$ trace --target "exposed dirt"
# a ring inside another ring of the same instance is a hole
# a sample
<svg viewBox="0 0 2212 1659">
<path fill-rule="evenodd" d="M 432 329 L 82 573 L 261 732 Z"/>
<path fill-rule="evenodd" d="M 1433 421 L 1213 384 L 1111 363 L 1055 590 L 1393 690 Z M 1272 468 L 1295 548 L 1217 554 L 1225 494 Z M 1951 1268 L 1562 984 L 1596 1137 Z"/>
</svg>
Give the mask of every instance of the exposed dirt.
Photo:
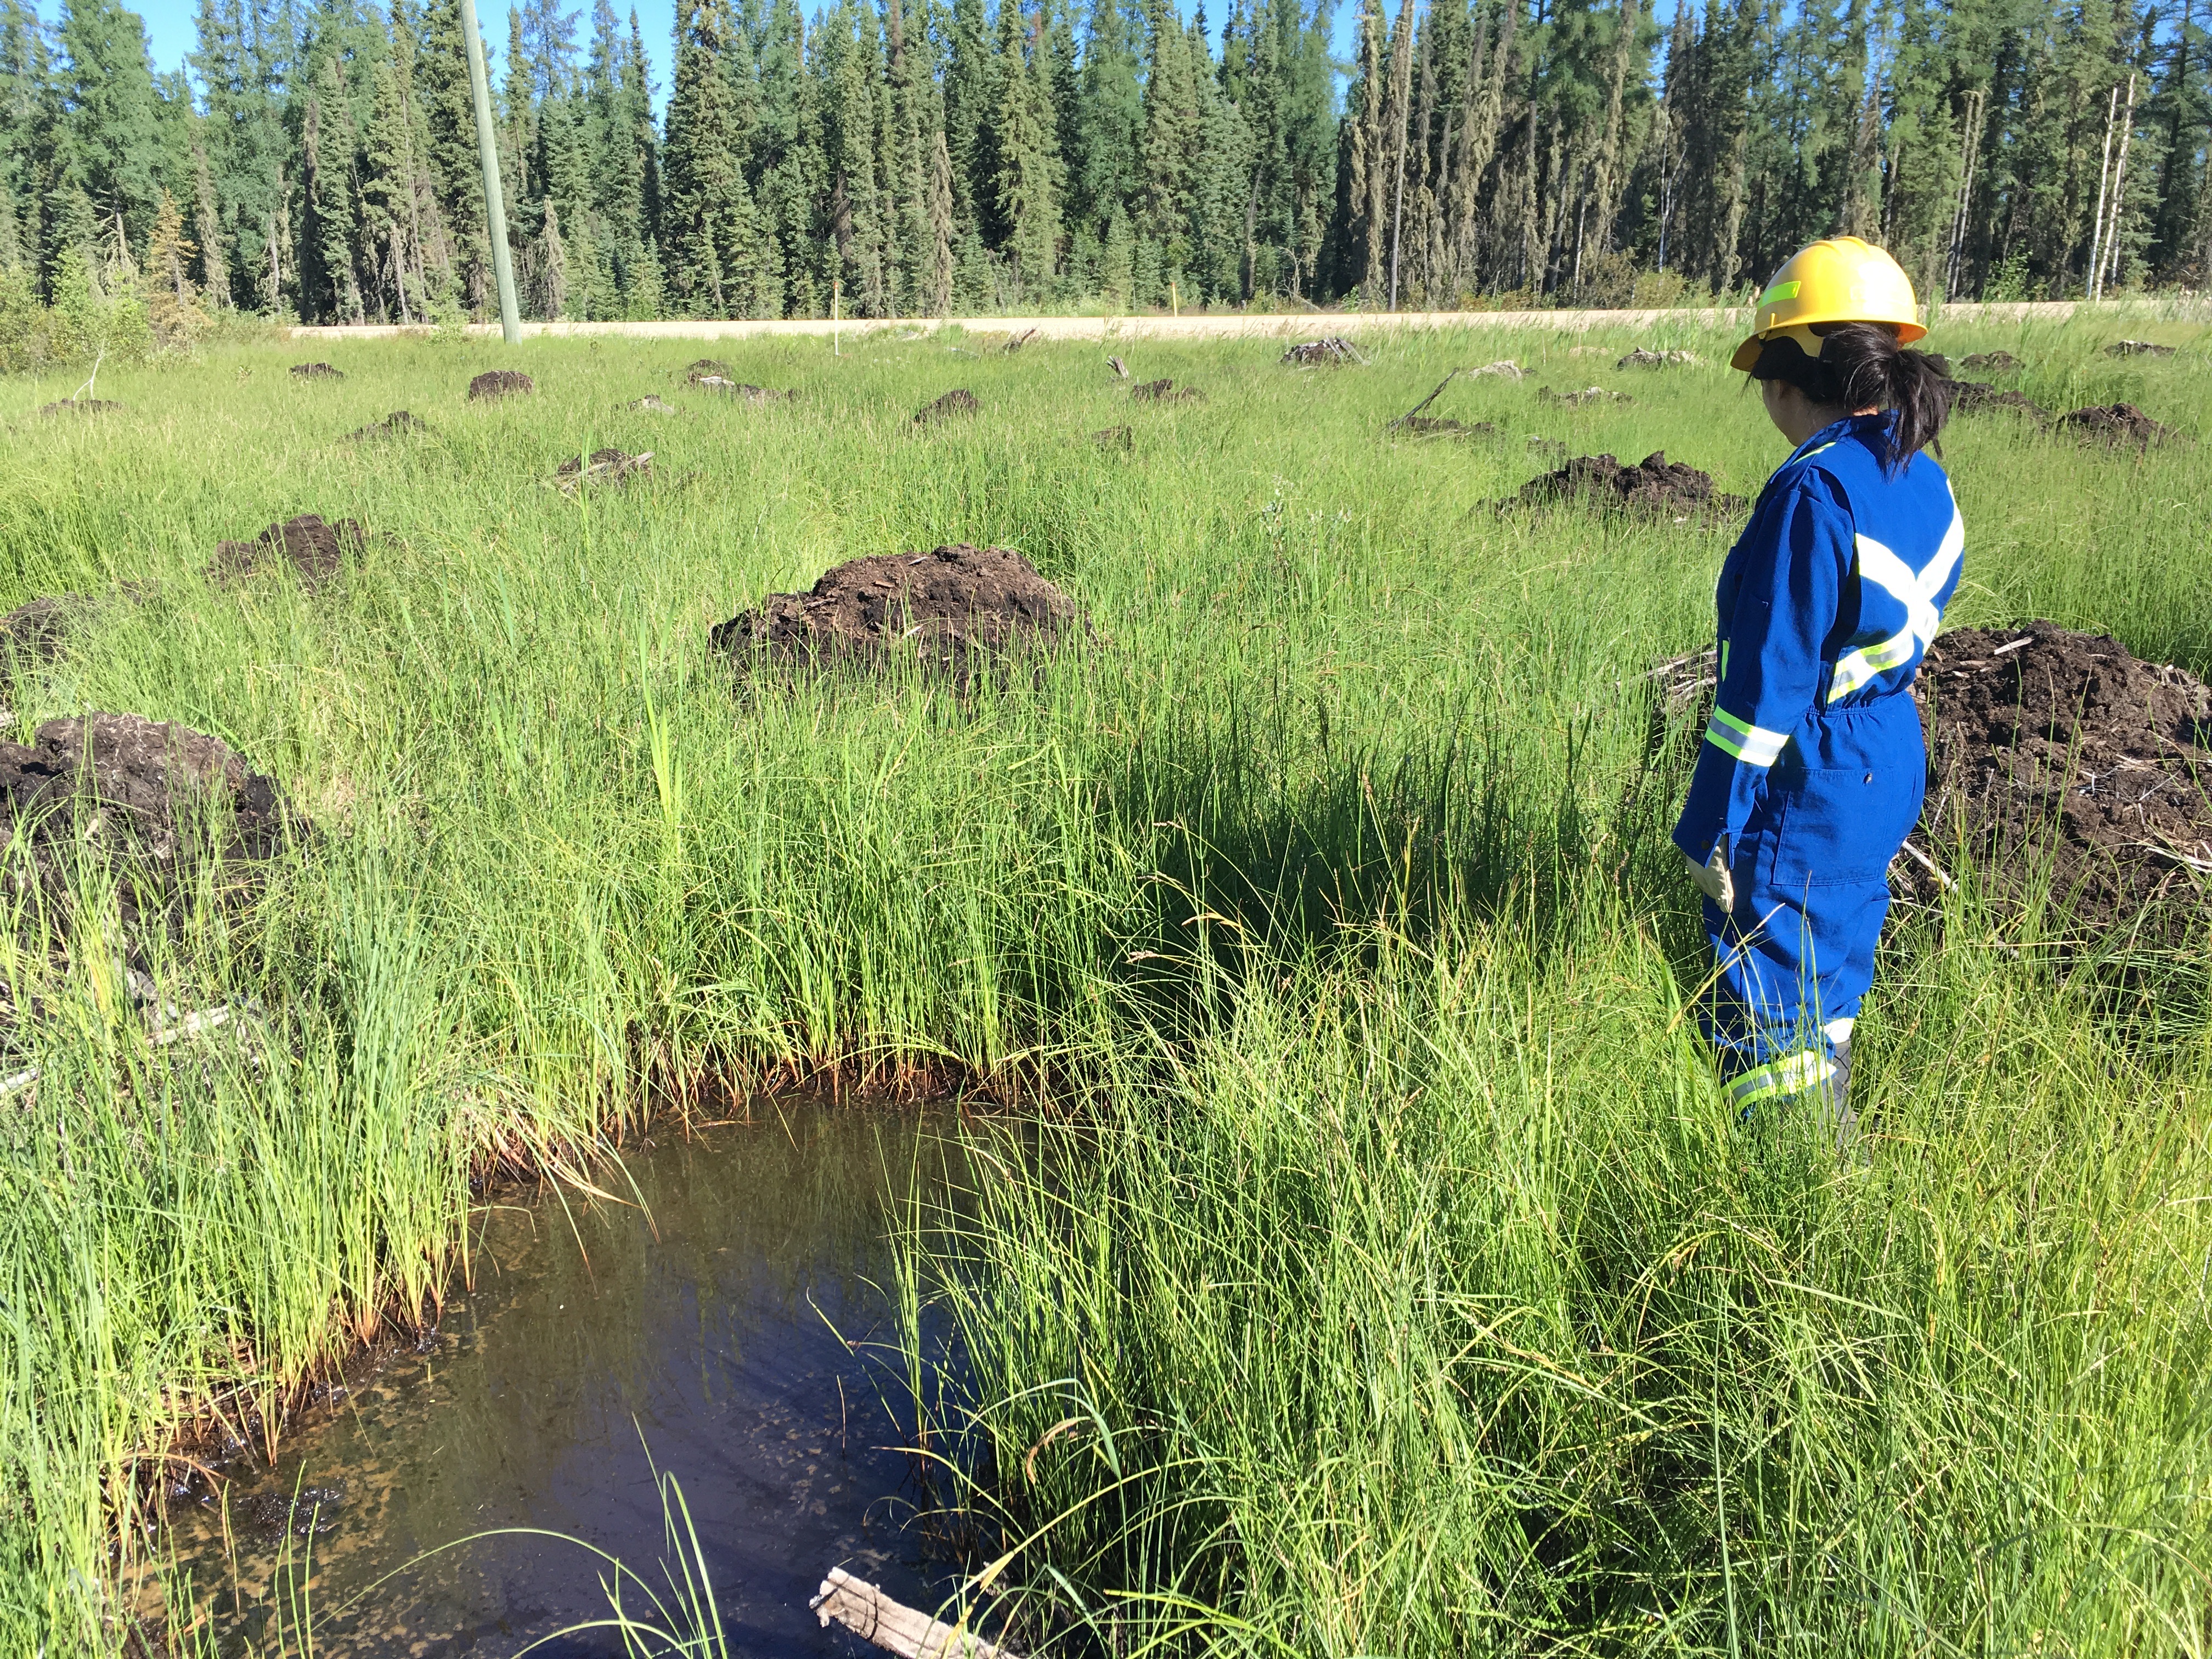
<svg viewBox="0 0 2212 1659">
<path fill-rule="evenodd" d="M 121 410 L 126 406 L 120 402 L 88 398 L 62 399 L 41 407 L 37 413 L 46 416 L 98 414 Z"/>
<path fill-rule="evenodd" d="M 1493 423 L 1486 422 L 1470 424 L 1444 417 L 1408 416 L 1385 429 L 1401 435 L 1419 440 L 1437 439 L 1463 440 L 1493 439 L 1498 435 L 1498 429 Z"/>
<path fill-rule="evenodd" d="M 584 457 L 569 456 L 556 469 L 556 482 L 565 492 L 573 493 L 580 484 L 626 484 L 633 479 L 652 476 L 653 455 L 649 452 L 634 455 L 609 447 L 592 452 L 586 465 Z"/>
<path fill-rule="evenodd" d="M 535 385 L 532 377 L 526 373 L 511 370 L 494 370 L 476 375 L 470 383 L 467 395 L 470 400 L 490 400 L 507 397 L 534 393 Z"/>
<path fill-rule="evenodd" d="M 2073 410 L 2057 417 L 2054 430 L 2117 447 L 2128 447 L 2144 448 L 2179 441 L 2180 435 L 2131 404 L 2118 403 L 2111 405 L 2093 405 Z"/>
<path fill-rule="evenodd" d="M 2176 354 L 2176 348 L 2170 345 L 2135 339 L 2123 339 L 2106 347 L 2106 356 L 2118 357 L 2143 356 L 2169 358 Z"/>
<path fill-rule="evenodd" d="M 933 424 L 951 417 L 972 416 L 979 413 L 981 408 L 981 399 L 965 388 L 957 388 L 949 392 L 917 412 L 914 419 L 919 424 Z"/>
<path fill-rule="evenodd" d="M 1125 424 L 1102 429 L 1091 434 L 1091 440 L 1099 448 L 1127 452 L 1133 448 L 1133 428 Z"/>
<path fill-rule="evenodd" d="M 1652 350 L 1638 348 L 1620 359 L 1616 363 L 1617 369 L 1650 368 L 1695 366 L 1701 361 L 1696 354 L 1684 349 Z"/>
<path fill-rule="evenodd" d="M 1579 391 L 1556 392 L 1547 386 L 1539 388 L 1539 398 L 1545 403 L 1559 406 L 1573 407 L 1589 404 L 1632 404 L 1635 400 L 1631 395 L 1594 386 Z"/>
<path fill-rule="evenodd" d="M 2036 621 L 2008 629 L 1962 629 L 1942 635 L 1929 650 L 1915 690 L 1929 734 L 1931 783 L 1922 829 L 1940 859 L 1963 842 L 2001 883 L 2024 883 L 2039 866 L 2051 870 L 2054 893 L 2087 928 L 2099 931 L 2145 918 L 2154 933 L 2212 911 L 2212 691 L 2185 670 L 2142 662 L 2114 640 Z"/>
<path fill-rule="evenodd" d="M 36 598 L 0 617 L 0 656 L 45 664 L 59 659 L 76 621 L 94 603 L 82 594 L 66 592 Z"/>
<path fill-rule="evenodd" d="M 2016 373 L 2025 367 L 2023 361 L 2008 351 L 1998 350 L 1991 352 L 1971 354 L 1961 360 L 1961 367 L 1967 369 L 1994 374 Z"/>
<path fill-rule="evenodd" d="M 289 371 L 295 378 L 309 380 L 343 380 L 343 374 L 327 362 L 316 362 L 293 365 Z"/>
<path fill-rule="evenodd" d="M 66 933 L 65 917 L 82 889 L 78 865 L 89 858 L 116 878 L 125 957 L 135 999 L 150 964 L 146 945 L 157 935 L 177 939 L 188 894 L 210 894 L 221 903 L 248 895 L 260 882 L 257 866 L 276 854 L 299 826 L 274 784 L 219 739 L 185 726 L 127 714 L 97 713 L 46 721 L 28 745 L 0 742 L 0 834 L 10 848 L 27 852 L 36 881 L 33 908 L 19 914 L 18 926 L 32 927 L 46 911 L 47 945 Z M 34 997 L 31 1006 L 0 1006 L 0 1047 L 9 1031 L 40 1013 Z M 19 874 L 15 891 L 33 899 L 33 884 Z"/>
<path fill-rule="evenodd" d="M 2015 390 L 1997 388 L 1985 383 L 1966 380 L 1949 381 L 1952 413 L 2014 411 L 2041 426 L 2047 426 L 2052 418 L 2048 412 Z"/>
<path fill-rule="evenodd" d="M 689 382 L 695 384 L 709 379 L 727 381 L 733 380 L 728 366 L 720 361 L 710 358 L 702 358 L 689 364 L 685 371 L 686 378 Z"/>
<path fill-rule="evenodd" d="M 1204 401 L 1204 392 L 1187 385 L 1179 386 L 1170 379 L 1162 379 L 1136 385 L 1131 388 L 1130 397 L 1134 402 L 1158 404 L 1197 403 Z"/>
<path fill-rule="evenodd" d="M 795 391 L 779 391 L 746 383 L 741 383 L 720 376 L 695 376 L 691 383 L 701 389 L 759 406 L 797 399 L 799 393 Z"/>
<path fill-rule="evenodd" d="M 1711 475 L 1683 464 L 1668 462 L 1663 452 L 1656 452 L 1634 465 L 1624 465 L 1610 454 L 1575 458 L 1557 470 L 1530 481 L 1512 499 L 1500 504 L 1501 509 L 1545 506 L 1571 501 L 1682 522 L 1693 519 L 1716 520 L 1741 515 L 1748 506 L 1743 498 L 1716 491 Z"/>
<path fill-rule="evenodd" d="M 676 406 L 652 393 L 629 403 L 626 407 L 631 410 L 655 414 L 675 414 L 679 412 Z"/>
<path fill-rule="evenodd" d="M 252 579 L 289 563 L 302 588 L 313 593 L 341 574 L 348 553 L 359 554 L 367 540 L 358 522 L 349 519 L 327 522 L 316 514 L 306 514 L 267 527 L 252 541 L 222 541 L 205 574 L 218 584 L 229 585 Z"/>
<path fill-rule="evenodd" d="M 348 434 L 341 441 L 361 442 L 428 430 L 427 424 L 404 409 L 393 411 L 381 421 L 372 422 Z"/>
<path fill-rule="evenodd" d="M 1366 362 L 1350 339 L 1341 337 L 1328 337 L 1295 344 L 1285 350 L 1279 361 L 1283 363 L 1304 367 L 1363 364 Z"/>
<path fill-rule="evenodd" d="M 805 594 L 777 593 L 712 630 L 710 645 L 733 658 L 741 672 L 760 663 L 789 669 L 853 665 L 872 668 L 913 663 L 932 674 L 946 674 L 964 689 L 986 659 L 1048 646 L 1085 627 L 1075 601 L 1012 550 L 952 544 L 929 551 L 861 558 L 832 568 Z"/>
</svg>

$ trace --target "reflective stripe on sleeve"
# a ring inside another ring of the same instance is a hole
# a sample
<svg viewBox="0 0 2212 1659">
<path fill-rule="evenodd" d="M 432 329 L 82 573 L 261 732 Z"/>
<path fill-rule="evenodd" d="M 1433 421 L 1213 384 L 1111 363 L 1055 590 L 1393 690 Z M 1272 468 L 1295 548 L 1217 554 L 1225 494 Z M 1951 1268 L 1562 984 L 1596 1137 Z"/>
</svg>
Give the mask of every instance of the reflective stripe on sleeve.
<svg viewBox="0 0 2212 1659">
<path fill-rule="evenodd" d="M 1828 1080 L 1837 1073 L 1836 1063 L 1823 1051 L 1805 1048 L 1741 1076 L 1729 1088 L 1726 1097 L 1729 1107 L 1747 1110 L 1765 1098 L 1806 1091 Z"/>
<path fill-rule="evenodd" d="M 1963 554 L 1964 522 L 1954 503 L 1951 521 L 1937 550 L 1925 569 L 1916 574 L 1890 548 L 1862 534 L 1856 538 L 1856 567 L 1862 580 L 1872 581 L 1898 600 L 1907 612 L 1906 628 L 1878 642 L 1848 652 L 1838 659 L 1827 699 L 1832 704 L 1884 673 L 1905 665 L 1936 635 L 1942 615 L 1934 602 L 1957 567 Z"/>
<path fill-rule="evenodd" d="M 1788 734 L 1758 727 L 1739 720 L 1716 705 L 1705 734 L 1705 739 L 1731 757 L 1747 764 L 1763 768 L 1773 765 L 1789 740 Z"/>
</svg>

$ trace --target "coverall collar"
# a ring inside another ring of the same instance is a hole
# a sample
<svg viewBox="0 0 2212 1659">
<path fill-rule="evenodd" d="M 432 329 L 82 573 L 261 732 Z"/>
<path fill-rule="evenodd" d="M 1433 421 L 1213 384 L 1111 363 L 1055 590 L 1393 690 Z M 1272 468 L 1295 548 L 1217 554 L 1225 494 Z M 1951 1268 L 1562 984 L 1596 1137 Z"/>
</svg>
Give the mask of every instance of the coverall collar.
<svg viewBox="0 0 2212 1659">
<path fill-rule="evenodd" d="M 1794 451 L 1783 465 L 1786 466 L 1802 458 L 1832 444 L 1852 434 L 1885 430 L 1893 417 L 1890 411 L 1877 411 L 1870 414 L 1846 416 L 1814 432 Z"/>
</svg>

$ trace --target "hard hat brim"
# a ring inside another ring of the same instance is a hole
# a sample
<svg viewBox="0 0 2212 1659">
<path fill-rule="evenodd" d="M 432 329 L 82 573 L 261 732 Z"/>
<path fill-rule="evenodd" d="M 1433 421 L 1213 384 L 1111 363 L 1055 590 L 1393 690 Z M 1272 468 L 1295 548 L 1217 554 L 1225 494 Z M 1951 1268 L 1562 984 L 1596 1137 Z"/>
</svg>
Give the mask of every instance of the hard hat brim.
<svg viewBox="0 0 2212 1659">
<path fill-rule="evenodd" d="M 1790 327 L 1776 327 L 1747 337 L 1735 349 L 1729 361 L 1729 367 L 1736 372 L 1749 373 L 1757 364 L 1767 340 L 1773 336 L 1788 332 Z M 1877 321 L 1875 325 L 1893 328 L 1900 344 L 1910 344 L 1924 337 L 1928 331 L 1925 326 L 1916 321 L 1905 322 Z M 1833 321 L 1859 320 L 1838 319 Z"/>
</svg>

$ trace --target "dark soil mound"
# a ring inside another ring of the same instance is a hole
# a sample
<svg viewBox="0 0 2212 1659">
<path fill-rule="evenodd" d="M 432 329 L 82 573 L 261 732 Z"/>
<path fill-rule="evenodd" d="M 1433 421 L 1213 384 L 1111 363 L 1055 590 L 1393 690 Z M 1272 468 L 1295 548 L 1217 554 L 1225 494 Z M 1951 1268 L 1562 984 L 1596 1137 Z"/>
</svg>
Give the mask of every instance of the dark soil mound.
<svg viewBox="0 0 2212 1659">
<path fill-rule="evenodd" d="M 1338 366 L 1354 363 L 1364 364 L 1365 361 L 1351 341 L 1342 337 L 1329 337 L 1292 345 L 1282 356 L 1280 362 L 1301 366 Z"/>
<path fill-rule="evenodd" d="M 1102 449 L 1128 451 L 1133 448 L 1133 428 L 1125 424 L 1105 428 L 1092 434 L 1092 441 Z"/>
<path fill-rule="evenodd" d="M 1557 470 L 1530 481 L 1505 507 L 1533 507 L 1573 501 L 1683 522 L 1690 519 L 1720 519 L 1741 514 L 1748 505 L 1740 497 L 1716 491 L 1710 475 L 1683 464 L 1668 462 L 1663 452 L 1656 452 L 1634 466 L 1625 466 L 1610 454 L 1574 458 Z"/>
<path fill-rule="evenodd" d="M 980 412 L 981 402 L 970 392 L 963 388 L 955 388 L 918 411 L 915 417 L 916 423 L 931 424 L 955 416 L 972 416 Z"/>
<path fill-rule="evenodd" d="M 1965 845 L 1999 880 L 2021 879 L 2047 861 L 2055 894 L 2082 923 L 2100 929 L 2154 912 L 2154 932 L 2203 915 L 2212 892 L 2212 691 L 2186 671 L 2142 662 L 2110 637 L 2073 632 L 2039 620 L 2009 630 L 1959 629 L 1942 635 L 1930 648 L 1915 690 L 1929 732 L 1931 784 L 1922 823 L 1938 849 Z"/>
<path fill-rule="evenodd" d="M 311 380 L 343 380 L 343 374 L 327 362 L 316 362 L 293 365 L 289 370 L 290 374 L 297 378 Z"/>
<path fill-rule="evenodd" d="M 510 370 L 495 370 L 479 374 L 470 381 L 467 395 L 470 400 L 492 400 L 511 396 L 532 394 L 535 390 L 534 380 L 528 374 Z"/>
<path fill-rule="evenodd" d="M 717 359 L 702 358 L 688 364 L 685 373 L 687 380 L 694 384 L 708 380 L 730 380 L 732 377 L 727 365 Z"/>
<path fill-rule="evenodd" d="M 72 592 L 36 598 L 0 617 L 0 656 L 48 664 L 59 659 L 74 623 L 93 604 L 84 596 Z"/>
<path fill-rule="evenodd" d="M 1577 391 L 1556 392 L 1547 386 L 1539 388 L 1539 397 L 1543 402 L 1559 406 L 1573 407 L 1587 404 L 1632 404 L 1635 400 L 1632 396 L 1595 386 Z"/>
<path fill-rule="evenodd" d="M 61 399 L 41 407 L 38 412 L 42 416 L 88 415 L 122 410 L 125 406 L 119 402 L 86 398 Z"/>
<path fill-rule="evenodd" d="M 1178 387 L 1172 380 L 1163 379 L 1135 385 L 1131 390 L 1130 396 L 1133 401 L 1158 404 L 1202 403 L 1205 395 L 1196 388 L 1188 386 Z"/>
<path fill-rule="evenodd" d="M 1490 439 L 1498 435 L 1498 428 L 1492 423 L 1486 422 L 1469 424 L 1449 418 L 1408 416 L 1387 429 L 1416 439 L 1445 439 L 1465 440 Z"/>
<path fill-rule="evenodd" d="M 735 382 L 720 376 L 695 377 L 693 383 L 702 389 L 759 406 L 798 398 L 797 391 L 779 391 L 750 384 Z"/>
<path fill-rule="evenodd" d="M 340 574 L 348 552 L 359 553 L 366 541 L 359 523 L 349 518 L 329 523 L 313 513 L 267 526 L 253 541 L 222 541 L 205 573 L 212 580 L 225 585 L 246 580 L 289 563 L 301 586 L 312 593 Z"/>
<path fill-rule="evenodd" d="M 2026 366 L 2021 360 L 2008 351 L 1998 350 L 1991 352 L 1971 354 L 1961 360 L 1961 367 L 1972 370 L 1996 374 L 2007 374 L 2017 372 Z"/>
<path fill-rule="evenodd" d="M 2072 410 L 2057 417 L 2053 428 L 2086 440 L 2118 447 L 2147 447 L 2172 442 L 2179 435 L 2131 404 L 2118 403 L 2111 405 L 2094 405 Z"/>
<path fill-rule="evenodd" d="M 1952 412 L 1994 412 L 2010 410 L 2027 417 L 2040 426 L 2048 425 L 2051 418 L 2049 413 L 2015 390 L 2001 390 L 1984 383 L 1962 380 L 1949 381 Z"/>
<path fill-rule="evenodd" d="M 403 409 L 391 412 L 383 421 L 372 422 L 347 434 L 341 441 L 359 442 L 428 430 L 426 423 Z"/>
<path fill-rule="evenodd" d="M 106 864 L 118 877 L 125 960 L 138 973 L 147 969 L 145 942 L 156 933 L 176 938 L 187 891 L 207 891 L 204 872 L 211 859 L 222 873 L 213 890 L 220 902 L 243 896 L 258 883 L 254 866 L 276 854 L 296 823 L 274 784 L 220 740 L 187 727 L 131 714 L 100 713 L 46 721 L 28 745 L 0 742 L 0 826 L 17 848 L 27 848 L 38 877 L 38 901 L 58 925 L 75 897 L 76 860 L 88 855 Z"/>
<path fill-rule="evenodd" d="M 2164 357 L 2175 356 L 2176 349 L 2173 346 L 2133 339 L 2123 339 L 2106 347 L 2106 355 L 2117 357 L 2143 356 Z"/>
<path fill-rule="evenodd" d="M 1049 646 L 1083 625 L 1076 603 L 1012 550 L 953 544 L 923 552 L 861 558 L 832 568 L 805 594 L 778 593 L 713 630 L 709 644 L 735 659 L 741 669 L 763 662 L 786 667 L 881 666 L 912 661 L 930 672 L 948 673 L 963 687 L 977 666 L 973 659 Z"/>
<path fill-rule="evenodd" d="M 591 453 L 586 465 L 583 457 L 571 456 L 558 465 L 555 479 L 564 490 L 572 491 L 580 483 L 600 484 L 604 483 L 625 484 L 634 478 L 651 476 L 653 458 L 650 451 L 635 455 L 609 447 Z"/>
</svg>

